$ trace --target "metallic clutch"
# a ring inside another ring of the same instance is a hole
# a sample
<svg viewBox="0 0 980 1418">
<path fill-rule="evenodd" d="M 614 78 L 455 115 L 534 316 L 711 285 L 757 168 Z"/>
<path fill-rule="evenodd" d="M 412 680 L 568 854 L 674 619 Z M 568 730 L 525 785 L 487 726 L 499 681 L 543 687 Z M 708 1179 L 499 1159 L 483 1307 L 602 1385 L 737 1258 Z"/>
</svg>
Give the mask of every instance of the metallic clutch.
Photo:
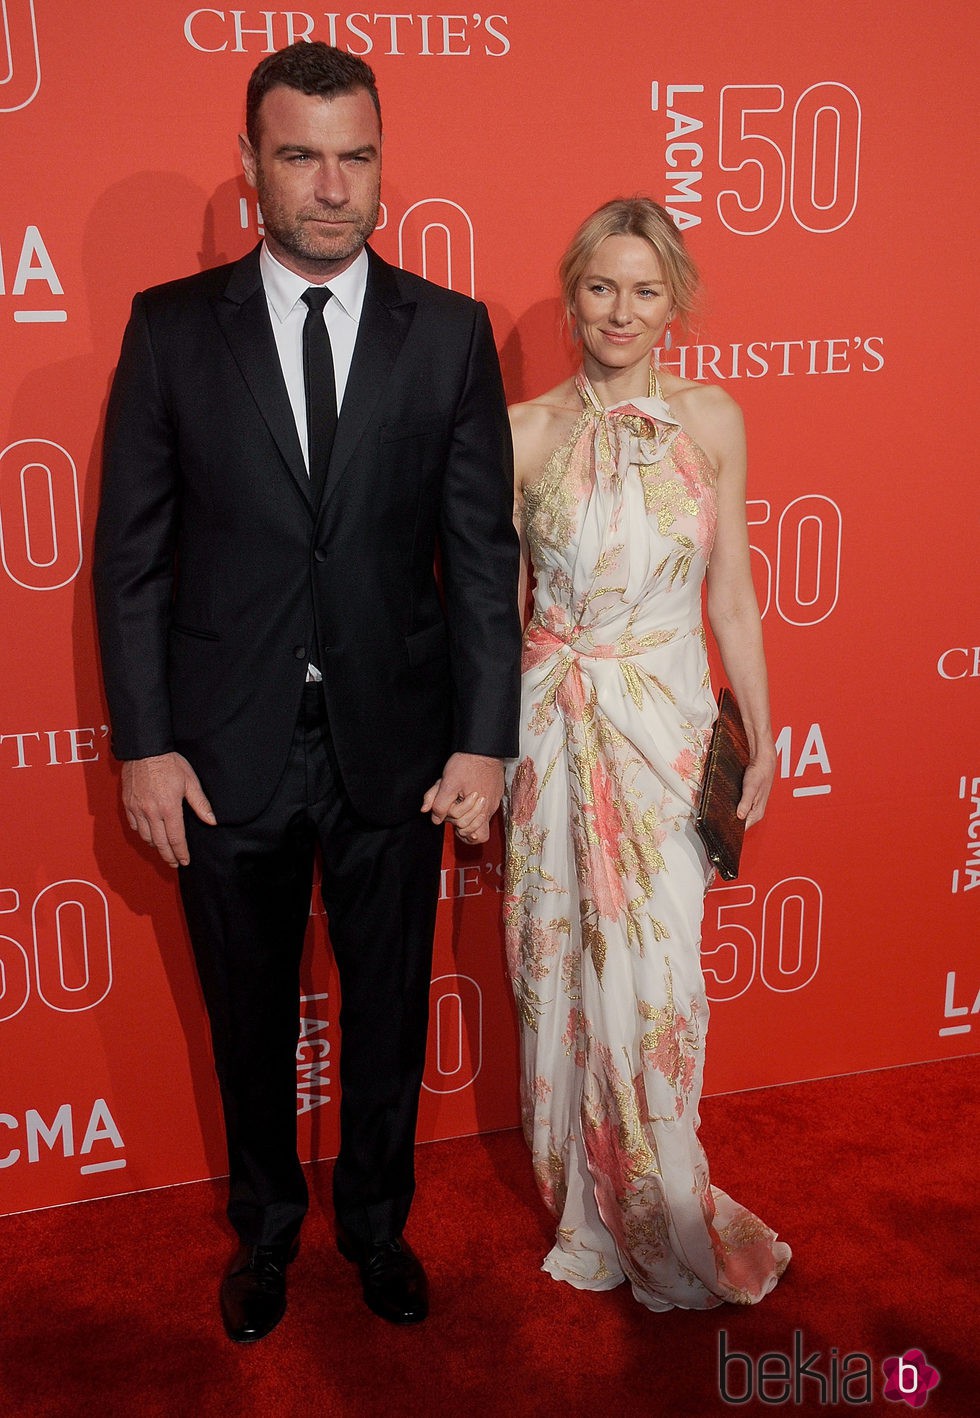
<svg viewBox="0 0 980 1418">
<path fill-rule="evenodd" d="M 749 760 L 749 751 L 741 715 L 733 693 L 727 687 L 722 689 L 718 703 L 719 710 L 703 774 L 695 826 L 710 859 L 724 880 L 737 878 L 745 824 L 735 813 L 741 797 L 743 776 Z"/>
</svg>

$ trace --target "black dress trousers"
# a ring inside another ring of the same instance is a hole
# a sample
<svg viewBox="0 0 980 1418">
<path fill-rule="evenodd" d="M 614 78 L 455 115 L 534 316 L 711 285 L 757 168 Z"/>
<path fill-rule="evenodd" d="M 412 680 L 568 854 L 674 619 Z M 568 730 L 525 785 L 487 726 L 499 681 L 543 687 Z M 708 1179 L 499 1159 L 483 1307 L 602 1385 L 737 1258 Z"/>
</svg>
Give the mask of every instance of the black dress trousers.
<svg viewBox="0 0 980 1418">
<path fill-rule="evenodd" d="M 423 813 L 395 827 L 375 827 L 356 816 L 342 787 L 320 686 L 307 683 L 286 767 L 271 802 L 247 825 L 206 827 L 185 807 L 190 864 L 179 872 L 182 897 L 206 1002 L 226 1126 L 230 1173 L 228 1218 L 246 1245 L 289 1242 L 298 1232 L 309 1198 L 296 1147 L 300 961 L 310 905 L 314 861 L 318 844 L 322 855 L 323 898 L 341 985 L 341 1145 L 333 1176 L 336 1219 L 354 1236 L 368 1243 L 395 1238 L 403 1229 L 414 1190 L 414 1143 L 427 1031 L 429 988 L 443 833 Z"/>
</svg>

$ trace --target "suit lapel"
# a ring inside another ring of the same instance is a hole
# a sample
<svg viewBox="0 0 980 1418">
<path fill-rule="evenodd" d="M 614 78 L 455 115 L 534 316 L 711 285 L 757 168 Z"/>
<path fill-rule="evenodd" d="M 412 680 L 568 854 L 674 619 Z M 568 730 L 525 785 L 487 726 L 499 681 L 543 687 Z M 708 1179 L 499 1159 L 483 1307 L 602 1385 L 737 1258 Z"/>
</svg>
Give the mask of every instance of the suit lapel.
<svg viewBox="0 0 980 1418">
<path fill-rule="evenodd" d="M 233 266 L 225 291 L 214 299 L 216 317 L 247 385 L 305 502 L 310 504 L 310 484 L 271 326 L 256 248 Z"/>
<path fill-rule="evenodd" d="M 321 512 L 338 486 L 357 447 L 383 400 L 386 385 L 407 334 L 414 314 L 415 302 L 401 297 L 395 270 L 368 248 L 369 272 L 352 362 L 344 395 L 326 481 L 320 506 Z"/>
</svg>

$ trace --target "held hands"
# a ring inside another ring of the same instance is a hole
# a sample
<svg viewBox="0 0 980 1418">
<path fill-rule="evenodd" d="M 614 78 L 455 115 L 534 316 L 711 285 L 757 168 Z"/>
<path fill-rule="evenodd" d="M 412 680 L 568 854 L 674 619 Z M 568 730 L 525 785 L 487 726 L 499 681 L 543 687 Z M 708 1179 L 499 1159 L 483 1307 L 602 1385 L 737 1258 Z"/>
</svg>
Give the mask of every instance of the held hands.
<svg viewBox="0 0 980 1418">
<path fill-rule="evenodd" d="M 166 754 L 124 762 L 122 766 L 122 801 L 130 827 L 146 842 L 156 847 L 165 863 L 173 867 L 190 863 L 184 828 L 182 804 L 185 799 L 200 820 L 209 825 L 216 825 L 216 819 L 197 777 L 187 760 L 174 751 Z"/>
<path fill-rule="evenodd" d="M 746 767 L 742 788 L 742 794 L 737 810 L 737 816 L 745 821 L 746 827 L 751 827 L 763 818 L 775 774 L 776 760 L 774 749 L 770 748 L 753 758 Z"/>
<path fill-rule="evenodd" d="M 469 843 L 483 843 L 489 839 L 489 822 L 501 801 L 504 783 L 503 765 L 500 759 L 455 752 L 447 762 L 441 777 L 426 791 L 420 811 L 431 813 L 433 823 L 450 822 L 460 840 Z"/>
</svg>

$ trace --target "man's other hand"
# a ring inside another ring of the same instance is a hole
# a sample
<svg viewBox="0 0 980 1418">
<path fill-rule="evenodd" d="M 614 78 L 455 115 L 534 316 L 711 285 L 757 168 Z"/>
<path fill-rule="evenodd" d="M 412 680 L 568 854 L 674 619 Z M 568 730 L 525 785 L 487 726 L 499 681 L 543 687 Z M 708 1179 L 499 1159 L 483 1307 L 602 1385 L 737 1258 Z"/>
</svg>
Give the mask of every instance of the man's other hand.
<svg viewBox="0 0 980 1418">
<path fill-rule="evenodd" d="M 122 801 L 129 825 L 146 842 L 156 847 L 165 863 L 173 867 L 190 863 L 184 827 L 182 803 L 185 799 L 200 821 L 215 826 L 216 819 L 197 776 L 186 759 L 175 751 L 166 754 L 127 761 L 122 764 Z"/>
<path fill-rule="evenodd" d="M 456 752 L 448 759 L 441 776 L 426 793 L 420 811 L 430 813 L 434 824 L 450 821 L 460 839 L 468 843 L 483 843 L 489 839 L 489 821 L 500 805 L 504 784 L 503 764 L 500 759 Z"/>
</svg>

